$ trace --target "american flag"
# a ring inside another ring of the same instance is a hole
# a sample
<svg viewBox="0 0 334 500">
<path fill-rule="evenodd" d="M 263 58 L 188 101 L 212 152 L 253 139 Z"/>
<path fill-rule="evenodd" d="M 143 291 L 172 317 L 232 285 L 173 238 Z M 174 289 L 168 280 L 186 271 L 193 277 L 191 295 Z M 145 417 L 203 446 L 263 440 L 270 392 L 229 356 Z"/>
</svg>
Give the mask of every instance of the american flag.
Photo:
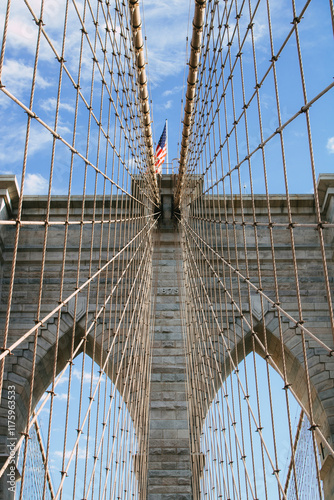
<svg viewBox="0 0 334 500">
<path fill-rule="evenodd" d="M 166 123 L 163 130 L 163 131 L 156 149 L 155 162 L 155 173 L 157 174 L 161 174 L 162 169 L 162 165 L 166 156 L 167 152 L 167 148 L 166 139 L 167 136 L 166 131 Z"/>
</svg>

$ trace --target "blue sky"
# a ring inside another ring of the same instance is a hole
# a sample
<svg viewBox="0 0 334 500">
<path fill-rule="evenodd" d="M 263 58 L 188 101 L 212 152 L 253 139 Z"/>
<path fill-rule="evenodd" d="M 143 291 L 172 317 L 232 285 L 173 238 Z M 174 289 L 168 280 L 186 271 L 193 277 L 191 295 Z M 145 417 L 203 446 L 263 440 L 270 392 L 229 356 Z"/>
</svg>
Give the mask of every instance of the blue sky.
<svg viewBox="0 0 334 500">
<path fill-rule="evenodd" d="M 114 484 L 114 477 L 118 476 L 114 486 L 117 488 L 124 474 L 134 467 L 133 458 L 137 451 L 137 438 L 131 418 L 120 394 L 106 375 L 100 381 L 100 389 L 92 406 L 90 414 L 83 428 L 83 433 L 79 442 L 77 456 L 77 477 L 74 481 L 75 462 L 76 456 L 71 460 L 67 476 L 64 482 L 62 496 L 63 500 L 69 500 L 73 498 L 73 486 L 75 482 L 76 498 L 81 498 L 84 494 L 84 470 L 87 459 L 88 475 L 85 493 L 93 470 L 94 460 L 94 450 L 99 448 L 104 427 L 101 422 L 107 421 L 107 425 L 104 432 L 104 446 L 99 455 L 94 478 L 95 482 L 95 499 L 99 488 L 100 472 L 102 489 L 106 488 L 107 493 L 106 498 L 111 498 L 110 492 Z M 57 379 L 56 394 L 53 407 L 51 436 L 49 458 L 49 467 L 54 493 L 58 490 L 60 482 L 65 441 L 65 467 L 68 463 L 77 437 L 78 419 L 78 413 L 80 405 L 80 383 L 82 378 L 84 382 L 83 387 L 81 409 L 81 425 L 89 406 L 90 389 L 94 392 L 99 379 L 99 367 L 86 354 L 85 359 L 85 368 L 82 375 L 82 363 L 83 355 L 79 354 L 75 359 L 71 379 L 72 388 L 69 405 L 68 398 L 69 368 L 62 372 Z M 45 450 L 47 441 L 50 411 L 50 395 L 45 392 L 40 403 L 47 397 L 47 402 L 40 411 L 38 419 Z M 128 466 L 118 466 L 119 454 L 124 448 Z M 131 480 L 127 485 L 129 492 L 137 494 L 137 484 L 132 475 Z M 23 498 L 31 494 L 32 482 L 26 480 Z M 65 419 L 68 403 L 68 433 L 65 440 Z M 43 484 L 44 474 L 42 470 L 38 479 Z M 19 482 L 15 497 L 19 499 L 20 487 Z M 112 470 L 107 477 L 105 469 L 107 465 Z M 23 459 L 22 447 L 19 462 L 19 469 Z M 115 443 L 111 437 L 114 433 L 116 436 Z M 90 426 L 90 434 L 88 437 L 88 426 Z M 128 497 L 123 491 L 123 498 Z M 39 403 L 35 410 L 39 411 Z M 108 395 L 114 395 L 113 400 Z M 50 384 L 48 391 L 52 388 Z"/>
<path fill-rule="evenodd" d="M 177 141 L 180 117 L 180 105 L 185 64 L 186 36 L 189 8 L 189 2 L 171 2 L 159 3 L 159 8 L 152 2 L 147 1 L 142 16 L 145 22 L 148 44 L 148 68 L 150 89 L 153 102 L 151 109 L 154 114 L 153 130 L 155 142 L 159 140 L 165 118 L 169 119 L 169 141 L 172 157 L 176 156 L 174 145 Z M 28 107 L 36 42 L 37 30 L 31 14 L 22 0 L 12 3 L 2 79 L 8 90 Z M 26 122 L 26 116 L 23 110 L 6 96 L 0 94 L 0 106 L 2 118 L 0 126 L 0 173 L 21 173 Z M 47 43 L 42 38 L 33 110 L 44 122 L 53 127 L 56 104 L 59 65 Z M 45 193 L 47 189 L 52 141 L 51 133 L 33 120 L 30 139 L 25 194 L 32 194 L 40 192 Z M 62 86 L 58 131 L 65 140 L 71 142 L 74 117 L 75 95 L 72 84 L 64 76 Z M 56 49 L 60 54 L 63 23 L 64 0 L 46 2 L 44 17 L 44 27 Z M 75 77 L 77 73 L 77 61 L 79 56 L 80 36 L 80 26 L 72 4 L 70 2 L 68 30 L 65 53 L 66 65 Z M 53 187 L 53 194 L 65 194 L 68 189 L 64 181 L 68 174 L 69 164 L 69 151 L 59 142 L 56 148 L 55 169 Z M 88 99 L 91 76 L 91 54 L 86 43 L 83 61 L 82 82 L 83 92 Z M 87 126 L 84 111 L 79 119 L 77 149 L 84 153 Z M 0 6 L 0 26 L 4 25 L 5 5 L 3 1 Z M 40 0 L 31 0 L 31 4 L 38 18 Z M 76 194 L 82 192 L 81 184 L 77 183 Z M 94 149 L 94 136 L 91 141 L 91 149 Z M 81 9 L 83 2 L 76 2 Z"/>
<path fill-rule="evenodd" d="M 187 47 L 186 36 L 191 39 L 193 4 L 187 0 L 174 0 L 158 2 L 151 0 L 143 0 L 141 4 L 147 50 L 149 85 L 152 104 L 154 142 L 158 142 L 166 119 L 168 119 L 169 161 L 177 157 L 183 112 L 182 100 L 187 73 L 186 60 Z M 332 44 L 333 36 L 328 0 L 312 0 L 299 27 L 308 96 L 309 100 L 333 81 L 334 53 Z M 28 105 L 37 29 L 23 0 L 18 0 L 12 4 L 2 80 L 7 89 L 24 103 Z M 26 113 L 4 95 L 0 95 L 0 106 L 2 118 L 0 125 L 0 173 L 14 173 L 20 177 L 26 122 Z M 334 147 L 333 89 L 312 106 L 310 113 L 317 175 L 321 172 L 333 172 Z M 307 135 L 304 116 L 301 116 L 286 129 L 285 138 L 290 188 L 291 192 L 312 192 L 310 172 Z M 33 120 L 31 133 L 25 194 L 46 193 L 47 189 L 52 139 L 50 133 Z M 277 64 L 281 108 L 283 121 L 289 119 L 303 104 L 295 41 L 292 37 Z M 53 127 L 58 75 L 58 63 L 46 43 L 42 40 L 34 105 L 36 114 Z M 290 0 L 271 0 L 271 7 L 275 49 L 279 48 L 290 28 L 293 15 Z M 255 31 L 259 77 L 266 71 L 270 57 L 265 6 L 263 1 L 255 17 Z M 60 52 L 63 21 L 64 0 L 50 0 L 46 2 L 44 19 L 45 29 L 56 47 Z M 75 97 L 72 85 L 64 77 L 61 98 L 60 117 L 58 131 L 67 141 L 71 143 Z M 72 3 L 70 3 L 68 35 L 65 56 L 67 66 L 75 75 L 79 51 L 80 28 Z M 261 89 L 261 101 L 265 136 L 269 136 L 278 126 L 271 78 Z M 69 167 L 69 152 L 65 146 L 58 144 L 56 150 L 56 166 L 52 190 L 54 194 L 66 193 L 64 180 L 67 176 Z M 267 150 L 269 166 L 272 162 L 271 181 L 271 191 L 284 192 L 280 168 L 275 169 L 275 160 L 279 146 L 274 139 Z M 251 44 L 246 42 L 243 58 L 246 81 L 246 97 L 254 90 L 254 77 L 251 54 Z M 83 67 L 82 86 L 88 88 L 91 73 L 89 52 L 85 53 Z M 252 109 L 248 115 L 250 125 L 250 142 L 253 149 L 260 142 L 257 124 L 252 127 Z M 84 116 L 78 130 L 78 149 L 85 150 Z M 254 166 L 255 186 L 259 192 L 263 191 L 262 171 L 256 172 L 256 161 Z M 0 25 L 4 26 L 5 2 L 0 4 Z M 30 5 L 38 15 L 40 0 L 31 0 Z M 241 23 L 241 29 L 249 23 L 246 8 Z M 82 191 L 82 183 L 78 181 L 73 190 L 78 194 Z M 305 2 L 298 0 L 296 6 L 298 14 Z M 236 91 L 237 115 L 241 103 Z M 243 182 L 247 185 L 248 180 L 242 169 Z M 244 150 L 240 136 L 240 150 Z M 82 2 L 77 2 L 78 7 L 82 8 Z M 78 166 L 78 180 L 81 174 Z"/>
<path fill-rule="evenodd" d="M 257 498 L 275 500 L 281 498 L 276 478 L 272 473 L 272 469 L 267 453 L 263 452 L 266 474 L 264 478 L 261 448 L 261 441 L 252 418 L 247 418 L 248 408 L 241 389 L 248 387 L 249 401 L 257 423 L 261 417 L 262 434 L 271 460 L 275 463 L 275 441 L 277 463 L 281 485 L 285 486 L 291 455 L 287 404 L 286 395 L 288 399 L 292 435 L 295 436 L 300 415 L 300 408 L 291 392 L 285 393 L 282 379 L 270 365 L 268 373 L 265 361 L 258 355 L 249 354 L 238 366 L 240 385 L 234 372 L 227 380 L 224 388 L 218 391 L 205 420 L 201 437 L 201 450 L 205 455 L 206 473 L 202 479 L 203 488 L 206 480 L 211 479 L 211 485 L 216 487 L 216 497 L 224 488 L 222 477 L 218 480 L 218 475 L 221 471 L 217 464 L 224 460 L 221 466 L 224 471 L 226 485 L 233 493 L 231 498 L 239 498 L 235 492 L 231 475 L 232 468 L 236 478 L 238 473 L 237 462 L 241 463 L 240 458 L 240 448 L 245 451 L 245 464 L 252 488 L 256 484 Z M 304 413 L 305 425 L 297 447 L 296 463 L 297 472 L 307 465 L 307 475 L 298 474 L 298 492 L 305 498 L 319 499 L 316 475 L 317 475 L 313 452 L 312 436 L 309 430 L 310 424 Z M 241 500 L 247 497 L 246 488 L 251 498 L 249 483 L 245 478 L 243 466 L 239 465 Z M 289 482 L 287 498 L 295 498 L 294 479 L 293 474 Z M 268 387 L 270 381 L 274 427 L 273 431 Z M 222 431 L 217 440 L 213 430 L 220 429 L 225 428 L 225 442 Z M 259 398 L 260 416 L 256 405 L 257 397 Z M 257 396 L 256 384 L 262 384 Z M 210 447 L 210 438 L 217 445 Z M 228 462 L 229 458 L 234 462 L 231 468 Z M 238 446 L 235 441 L 237 435 L 239 442 Z M 252 440 L 253 454 L 250 453 Z M 265 491 L 265 484 L 267 489 L 267 498 Z M 237 425 L 231 425 L 234 420 Z M 228 453 L 231 457 L 225 458 Z M 245 376 L 247 372 L 247 384 Z M 225 402 L 229 402 L 229 408 Z"/>
<path fill-rule="evenodd" d="M 189 2 L 176 0 L 157 6 L 155 1 L 144 0 L 148 57 L 153 105 L 155 140 L 159 138 L 165 118 L 169 121 L 169 160 L 180 155 L 177 146 L 180 139 L 180 122 L 183 118 L 183 105 L 180 101 L 184 95 L 184 67 L 189 6 Z M 328 85 L 333 82 L 334 53 L 333 46 L 333 31 L 328 0 L 318 0 L 310 3 L 299 26 L 299 30 L 308 101 L 312 99 Z M 305 115 L 301 115 L 284 130 L 289 186 L 290 192 L 307 193 L 313 192 Z M 310 113 L 316 173 L 334 172 L 334 88 L 311 106 Z M 282 117 L 283 122 L 288 120 L 304 105 L 295 38 L 293 34 L 276 65 Z M 266 4 L 262 1 L 256 15 L 254 27 L 259 80 L 263 77 L 269 65 L 270 53 Z M 290 30 L 293 17 L 291 0 L 272 0 L 270 4 L 275 53 L 278 51 Z M 260 92 L 264 134 L 264 138 L 270 136 L 278 126 L 273 79 L 268 77 Z M 273 139 L 266 150 L 269 170 L 269 188 L 272 192 L 285 193 L 282 170 L 276 162 L 280 154 L 279 140 Z M 243 49 L 243 60 L 247 101 L 253 93 L 255 82 L 250 40 Z M 260 143 L 257 114 L 253 104 L 248 111 L 248 116 L 251 151 Z M 254 186 L 258 193 L 264 191 L 262 166 L 257 168 L 257 152 L 253 160 Z M 235 74 L 236 115 L 242 112 L 241 89 Z M 239 125 L 239 147 L 241 159 L 246 153 L 246 140 Z M 242 34 L 249 22 L 249 13 L 246 7 L 240 24 Z M 249 185 L 246 165 L 240 169 L 244 184 Z M 300 0 L 295 3 L 298 16 L 306 2 Z M 192 4 L 191 7 L 189 40 L 191 39 L 192 21 Z M 234 15 L 230 17 L 230 32 L 233 28 Z M 165 58 L 166 64 L 160 63 Z M 232 55 L 238 51 L 234 48 Z M 252 2 L 253 8 L 257 2 Z"/>
</svg>

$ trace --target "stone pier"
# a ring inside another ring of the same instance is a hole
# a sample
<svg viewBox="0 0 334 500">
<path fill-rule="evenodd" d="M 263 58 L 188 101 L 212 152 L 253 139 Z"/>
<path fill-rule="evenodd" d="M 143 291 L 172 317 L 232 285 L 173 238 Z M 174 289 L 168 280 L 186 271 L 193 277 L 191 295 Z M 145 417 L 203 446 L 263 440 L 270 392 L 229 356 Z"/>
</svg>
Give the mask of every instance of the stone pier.
<svg viewBox="0 0 334 500">
<path fill-rule="evenodd" d="M 191 462 L 186 385 L 186 363 L 181 314 L 185 308 L 181 301 L 184 272 L 182 265 L 182 252 L 177 224 L 173 221 L 172 176 L 163 176 L 161 190 L 162 212 L 154 238 L 153 273 L 155 308 L 155 323 L 151 385 L 148 492 L 147 500 L 194 500 L 196 484 L 192 493 Z M 296 256 L 300 278 L 299 287 L 305 324 L 316 337 L 329 346 L 333 346 L 333 341 L 315 211 L 314 195 L 310 194 L 289 196 L 293 221 L 297 222 L 294 232 Z M 325 500 L 334 499 L 334 459 L 331 451 L 334 441 L 334 358 L 315 340 L 307 335 L 305 340 L 308 358 L 308 368 L 314 419 L 325 440 L 315 434 L 321 457 L 320 475 L 323 482 Z M 20 243 L 16 261 L 15 280 L 8 345 L 20 338 L 35 321 L 42 256 L 44 225 L 25 224 L 20 228 Z M 284 338 L 287 378 L 298 400 L 308 409 L 308 387 L 306 383 L 301 330 L 282 313 L 280 325 L 277 312 L 266 304 L 264 310 L 268 350 L 277 367 L 282 371 L 282 354 L 280 342 L 280 327 Z M 7 458 L 8 402 L 6 388 L 14 382 L 16 386 L 16 422 L 18 435 L 25 427 L 34 342 L 31 338 L 26 340 L 6 358 L 0 422 L 0 468 Z M 287 218 L 286 198 L 282 195 L 270 195 L 271 214 L 275 224 L 275 257 L 279 283 L 281 305 L 293 319 L 298 317 L 290 234 L 285 225 Z M 263 287 L 269 297 L 275 297 L 272 275 L 272 254 L 267 224 L 268 216 L 265 194 L 252 198 L 248 195 L 243 196 L 242 209 L 247 225 L 245 229 L 250 273 L 256 285 L 257 259 L 252 221 L 254 207 L 258 226 L 258 250 L 261 263 Z M 14 176 L 0 176 L 0 219 L 13 221 L 0 227 L 0 323 L 5 321 L 16 227 L 18 190 Z M 41 317 L 46 316 L 58 302 L 65 226 L 55 224 L 49 227 L 45 265 Z M 76 320 L 76 339 L 83 334 L 87 315 L 89 323 L 94 319 L 97 283 L 91 282 L 89 304 L 81 297 L 75 318 L 71 302 L 62 309 L 59 331 L 59 372 L 70 356 L 70 335 Z M 52 366 L 57 328 L 56 318 L 52 317 L 41 327 L 38 339 L 33 408 L 52 380 Z M 329 281 L 332 290 L 334 281 L 334 174 L 323 174 L 319 176 L 318 188 Z M 68 248 L 63 294 L 68 297 L 75 288 L 80 225 L 69 225 L 67 244 Z M 254 327 L 261 340 L 263 329 L 260 302 L 254 290 L 249 301 L 247 287 L 242 287 L 242 311 L 248 318 L 252 315 Z M 232 199 L 203 195 L 202 204 L 210 221 L 227 212 L 226 220 L 232 219 Z M 26 222 L 40 221 L 47 208 L 47 196 L 28 196 L 23 199 L 22 218 Z M 246 340 L 245 355 L 252 350 L 251 333 L 241 329 L 242 319 L 235 314 L 235 322 L 228 324 L 241 362 L 243 352 L 243 334 Z M 94 215 L 96 220 L 102 219 L 109 202 L 85 196 L 85 213 L 88 221 Z M 81 258 L 81 273 L 88 277 L 91 248 L 91 228 L 87 225 L 83 235 Z M 63 222 L 67 208 L 67 196 L 53 196 L 50 208 L 50 219 L 54 222 Z M 234 238 L 234 228 L 230 223 L 231 261 L 233 265 L 237 242 L 241 269 L 244 261 L 243 232 L 239 227 Z M 111 201 L 111 218 L 126 218 L 130 205 L 114 196 Z M 81 220 L 82 197 L 72 196 L 70 208 L 71 221 Z M 234 218 L 240 221 L 241 201 L 236 195 L 233 200 Z M 98 224 L 94 232 L 93 247 L 100 248 L 101 231 Z M 8 498 L 5 474 L 0 484 L 0 498 Z M 101 247 L 105 256 L 110 244 L 105 230 Z M 102 339 L 102 317 L 97 323 L 97 340 Z M 92 269 L 98 267 L 98 251 L 93 254 Z M 214 249 L 222 255 L 223 244 L 216 240 Z M 110 313 L 116 316 L 123 306 L 120 302 Z M 120 224 L 115 235 L 116 242 L 125 228 Z M 310 226 L 310 230 L 298 227 L 298 220 Z M 200 179 L 195 179 L 194 185 L 201 191 Z M 210 292 L 212 284 L 209 275 L 206 282 Z M 228 366 L 222 354 L 221 366 Z M 207 400 L 208 407 L 214 397 L 213 393 Z M 87 349 L 93 343 L 88 336 Z M 110 286 L 114 277 L 108 276 Z M 219 310 L 219 303 L 213 306 Z M 98 348 L 106 349 L 104 344 Z"/>
<path fill-rule="evenodd" d="M 156 287 L 156 311 L 152 368 L 149 451 L 148 500 L 192 500 L 191 485 L 190 446 L 186 386 L 186 366 L 184 340 L 182 333 L 180 302 L 180 284 L 182 264 L 179 234 L 171 219 L 171 213 L 170 208 L 171 198 L 167 194 L 163 200 L 163 219 L 160 224 L 156 236 L 153 270 Z"/>
</svg>

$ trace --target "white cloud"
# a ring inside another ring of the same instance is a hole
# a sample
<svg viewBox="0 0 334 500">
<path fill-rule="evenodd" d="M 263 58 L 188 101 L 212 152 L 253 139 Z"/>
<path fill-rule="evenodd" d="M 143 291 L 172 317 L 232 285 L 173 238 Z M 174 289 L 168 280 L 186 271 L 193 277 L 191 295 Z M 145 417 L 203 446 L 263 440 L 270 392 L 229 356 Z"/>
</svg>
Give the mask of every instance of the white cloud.
<svg viewBox="0 0 334 500">
<path fill-rule="evenodd" d="M 50 410 L 48 406 L 44 406 L 39 412 L 39 418 L 40 424 L 43 419 L 43 414 L 47 414 L 46 415 L 48 418 L 50 414 Z"/>
<path fill-rule="evenodd" d="M 165 109 L 170 109 L 172 106 L 173 101 L 171 100 L 169 100 L 165 102 Z"/>
<path fill-rule="evenodd" d="M 13 170 L 0 169 L 0 174 L 3 175 L 15 175 L 15 171 L 14 173 Z"/>
<path fill-rule="evenodd" d="M 62 384 L 68 383 L 69 377 L 66 375 L 64 375 L 60 377 L 60 374 L 58 378 L 57 376 L 57 387 L 58 387 Z M 62 371 L 61 373 L 63 373 Z"/>
<path fill-rule="evenodd" d="M 174 88 L 164 91 L 162 95 L 166 97 L 172 95 L 173 95 L 179 92 L 183 89 L 183 86 L 179 85 L 181 86 L 175 86 Z"/>
<path fill-rule="evenodd" d="M 24 48 L 29 54 L 35 54 L 38 28 L 29 9 L 20 2 L 13 2 L 11 7 L 9 24 L 8 29 L 7 46 L 16 50 Z M 61 35 L 59 38 L 59 33 L 62 33 L 64 24 L 65 0 L 48 0 L 45 4 L 43 14 L 43 23 L 45 31 L 47 32 L 51 42 L 58 46 L 57 42 L 54 43 L 53 36 L 57 34 L 56 39 L 61 40 Z M 40 16 L 41 0 L 30 0 L 29 4 L 36 18 L 39 19 Z M 74 7 L 70 8 L 68 14 L 68 30 L 70 31 L 73 24 L 73 18 L 77 16 L 74 11 Z M 44 46 L 42 37 L 40 57 L 43 59 L 45 55 L 44 50 L 46 46 Z M 3 26 L 4 18 L 4 14 L 0 15 L 0 22 Z"/>
<path fill-rule="evenodd" d="M 68 137 L 66 138 L 69 139 L 72 137 L 73 133 L 73 132 L 68 126 L 60 124 L 57 129 L 57 130 L 62 137 L 65 138 L 67 134 Z"/>
<path fill-rule="evenodd" d="M 17 59 L 7 59 L 4 65 L 3 69 L 2 78 L 2 82 L 11 93 L 18 97 L 22 96 L 23 92 L 30 90 L 32 84 L 33 68 L 32 66 L 28 66 L 23 60 Z M 37 74 L 36 83 L 40 88 L 44 89 L 50 86 L 50 83 L 38 73 Z"/>
<path fill-rule="evenodd" d="M 85 384 L 90 383 L 91 379 L 91 373 L 89 372 L 84 372 L 83 380 Z M 73 376 L 78 379 L 77 380 L 81 381 L 81 371 L 77 370 L 79 369 L 74 369 L 73 372 Z M 93 374 L 93 383 L 97 383 L 99 377 L 97 374 Z"/>
<path fill-rule="evenodd" d="M 8 31 L 8 46 L 17 49 L 26 48 L 30 53 L 34 53 L 36 47 L 34 42 L 36 37 L 37 31 L 32 22 L 27 22 L 23 17 L 21 11 L 21 16 L 15 13 L 15 3 L 14 6 L 14 10 L 11 11 L 10 21 Z M 4 17 L 0 16 L 1 25 L 3 25 Z"/>
<path fill-rule="evenodd" d="M 11 100 L 2 92 L 0 92 L 0 109 L 2 108 L 3 110 L 8 108 L 13 104 Z"/>
<path fill-rule="evenodd" d="M 186 34 L 188 21 L 189 3 L 182 0 L 174 0 L 158 2 L 154 0 L 145 0 L 144 13 L 145 27 L 147 38 L 148 62 L 148 70 L 151 83 L 155 85 L 167 76 L 176 75 L 184 69 L 186 45 Z M 191 22 L 190 24 L 190 34 L 191 32 Z"/>
<path fill-rule="evenodd" d="M 52 142 L 52 136 L 50 132 L 48 130 L 43 127 L 34 127 L 31 131 L 29 143 L 29 154 L 32 155 L 38 152 L 47 145 L 47 144 Z"/>
<path fill-rule="evenodd" d="M 57 110 L 56 109 L 56 105 L 57 101 L 55 97 L 50 97 L 50 98 L 42 100 L 41 99 L 38 103 L 40 107 L 41 108 L 45 111 L 48 112 Z M 74 105 L 73 105 L 69 103 L 60 101 L 60 109 L 62 109 L 70 112 L 74 112 Z"/>
<path fill-rule="evenodd" d="M 286 36 L 288 31 L 290 30 L 290 24 L 292 17 L 292 11 L 291 6 L 287 0 L 271 0 L 270 4 L 271 22 L 273 31 L 275 38 L 280 38 Z M 253 30 L 254 39 L 256 44 L 256 49 L 266 54 L 270 53 L 267 6 L 265 2 L 260 3 L 253 20 L 254 25 Z M 246 32 L 247 27 L 250 22 L 249 13 L 245 11 L 245 15 L 241 18 L 240 23 L 243 32 Z M 252 40 L 250 32 L 246 39 L 246 44 L 251 44 Z"/>
<path fill-rule="evenodd" d="M 330 154 L 334 154 L 334 136 L 328 139 L 326 147 L 328 151 Z"/>
<path fill-rule="evenodd" d="M 68 397 L 68 394 L 66 393 L 56 393 L 57 402 L 58 401 L 67 401 Z"/>
<path fill-rule="evenodd" d="M 7 124 L 0 126 L 0 165 L 7 170 L 8 165 L 12 165 L 16 163 L 20 163 L 20 168 L 23 158 L 23 154 L 26 132 L 26 125 L 22 124 L 18 125 L 14 123 Z M 28 151 L 29 157 L 41 151 L 48 144 L 52 141 L 52 137 L 49 131 L 42 127 L 36 126 L 31 128 Z"/>
<path fill-rule="evenodd" d="M 78 447 L 78 459 L 85 459 L 86 457 L 86 449 Z M 54 451 L 54 455 L 57 457 L 62 459 L 63 457 L 63 451 L 57 451 Z M 65 453 L 65 459 L 67 460 L 69 459 L 71 454 L 71 450 L 67 450 Z"/>
<path fill-rule="evenodd" d="M 267 31 L 267 25 L 264 23 L 257 21 L 255 21 L 254 24 L 253 32 L 254 34 L 254 38 L 255 42 L 259 42 L 265 35 Z M 250 41 L 250 37 L 248 37 L 248 41 Z"/>
<path fill-rule="evenodd" d="M 36 174 L 28 173 L 25 179 L 24 190 L 24 194 L 27 195 L 37 195 L 46 194 L 48 190 L 48 180 L 44 178 L 41 174 Z"/>
</svg>

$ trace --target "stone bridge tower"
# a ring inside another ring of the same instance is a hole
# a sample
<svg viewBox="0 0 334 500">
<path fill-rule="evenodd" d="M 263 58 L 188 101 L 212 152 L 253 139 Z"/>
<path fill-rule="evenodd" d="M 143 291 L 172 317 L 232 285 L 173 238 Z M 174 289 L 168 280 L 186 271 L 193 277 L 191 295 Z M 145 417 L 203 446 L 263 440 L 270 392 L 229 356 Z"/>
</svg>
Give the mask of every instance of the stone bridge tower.
<svg viewBox="0 0 334 500">
<path fill-rule="evenodd" d="M 206 460 L 201 450 L 194 449 L 194 440 L 199 439 L 205 415 L 196 415 L 192 406 L 191 379 L 188 356 L 190 347 L 186 340 L 190 335 L 196 346 L 199 324 L 191 318 L 197 306 L 188 289 L 191 283 L 186 257 L 185 242 L 179 215 L 173 213 L 173 176 L 163 176 L 161 185 L 162 213 L 153 237 L 152 273 L 152 296 L 155 317 L 153 337 L 150 383 L 148 475 L 147 498 L 159 500 L 197 498 L 196 481 L 200 481 L 200 474 L 194 479 L 194 471 L 203 469 Z M 286 381 L 299 403 L 308 411 L 308 388 L 306 380 L 301 330 L 292 320 L 283 315 L 280 323 L 278 311 L 266 304 L 262 305 L 258 295 L 251 293 L 251 311 L 244 296 L 243 314 L 252 319 L 253 331 L 243 332 L 242 316 L 234 321 L 229 354 L 221 347 L 220 368 L 218 372 L 212 357 L 213 389 L 202 389 L 207 412 L 216 394 L 228 375 L 226 354 L 239 362 L 252 350 L 252 338 L 257 334 L 259 342 L 266 343 L 269 365 L 283 373 L 283 360 L 280 348 L 280 324 L 284 337 Z M 317 445 L 321 451 L 321 476 L 326 500 L 333 498 L 333 458 L 326 444 L 333 446 L 334 418 L 334 371 L 333 356 L 311 338 L 306 338 L 310 390 Z M 301 290 L 306 324 L 326 346 L 332 342 L 326 297 L 321 277 L 321 262 L 315 251 L 316 236 L 315 232 L 306 234 L 300 233 L 296 239 L 299 267 L 305 269 Z M 38 266 L 41 250 L 39 228 L 23 232 L 17 264 L 16 280 L 19 285 L 14 293 L 9 345 L 26 332 L 27 326 L 33 324 L 38 280 Z M 34 344 L 28 336 L 6 359 L 4 375 L 4 387 L 15 384 L 17 397 L 16 432 L 18 437 L 25 427 Z M 35 384 L 32 403 L 34 407 L 52 380 L 52 360 L 56 344 L 57 320 L 53 316 L 43 324 L 37 339 Z M 75 313 L 73 302 L 69 302 L 61 311 L 58 345 L 58 374 L 68 359 L 74 318 L 76 322 L 74 342 L 78 344 L 85 328 L 85 321 L 88 315 L 94 316 L 94 308 L 81 296 L 76 305 Z M 318 184 L 324 219 L 329 225 L 325 239 L 326 252 L 330 259 L 330 283 L 333 284 L 333 250 L 334 178 L 330 175 L 322 175 Z M 44 277 L 46 298 L 45 307 L 57 300 L 57 285 L 59 278 L 59 247 L 58 234 L 56 229 L 51 235 Z M 291 269 L 286 257 L 289 241 L 283 236 L 276 244 L 276 262 L 281 271 L 281 280 L 285 294 L 281 296 L 281 305 L 294 318 L 297 304 L 291 300 Z M 13 244 L 13 224 L 2 227 L 2 285 L 1 292 L 2 316 L 6 302 Z M 15 220 L 17 193 L 15 179 L 4 176 L 1 180 L 1 220 Z M 314 223 L 314 203 L 312 195 L 291 196 L 294 218 Z M 35 221 L 47 200 L 42 197 L 25 197 L 23 207 L 24 220 Z M 96 349 L 92 351 L 93 339 L 87 336 L 87 353 L 98 361 L 107 357 L 107 348 L 101 339 L 101 320 L 96 320 Z M 2 399 L 1 428 L 2 464 L 8 455 L 7 444 L 8 424 L 5 411 L 9 406 L 6 389 Z M 271 199 L 271 207 L 276 222 L 284 218 L 283 197 L 276 196 Z M 62 216 L 66 201 L 61 197 L 55 197 L 51 204 L 53 221 Z M 223 199 L 209 197 L 205 201 L 209 220 L 216 218 L 217 208 Z M 260 239 L 260 255 L 263 266 L 270 258 L 266 237 Z M 265 220 L 263 197 L 257 196 L 255 200 L 258 221 Z M 70 207 L 74 216 L 82 200 L 74 198 Z M 199 419 L 198 436 L 194 435 L 193 419 Z M 106 370 L 113 377 L 112 363 L 118 362 L 112 358 Z M 252 207 L 244 197 L 245 217 Z M 12 498 L 2 483 L 2 498 Z M 75 236 L 73 232 L 73 254 L 70 258 L 75 262 Z M 267 357 L 259 345 L 255 349 L 263 358 Z M 116 383 L 121 393 L 123 381 L 121 376 Z M 73 280 L 69 279 L 67 293 L 71 293 Z M 233 206 L 237 213 L 240 207 L 237 198 Z M 270 281 L 268 277 L 265 290 L 270 290 Z M 89 212 L 91 202 L 87 198 L 86 203 Z M 92 284 L 91 294 L 98 293 Z M 214 342 L 220 343 L 219 334 Z M 227 317 L 228 309 L 221 313 Z M 265 316 L 265 333 L 262 327 Z M 223 307 L 217 303 L 214 307 Z"/>
</svg>

